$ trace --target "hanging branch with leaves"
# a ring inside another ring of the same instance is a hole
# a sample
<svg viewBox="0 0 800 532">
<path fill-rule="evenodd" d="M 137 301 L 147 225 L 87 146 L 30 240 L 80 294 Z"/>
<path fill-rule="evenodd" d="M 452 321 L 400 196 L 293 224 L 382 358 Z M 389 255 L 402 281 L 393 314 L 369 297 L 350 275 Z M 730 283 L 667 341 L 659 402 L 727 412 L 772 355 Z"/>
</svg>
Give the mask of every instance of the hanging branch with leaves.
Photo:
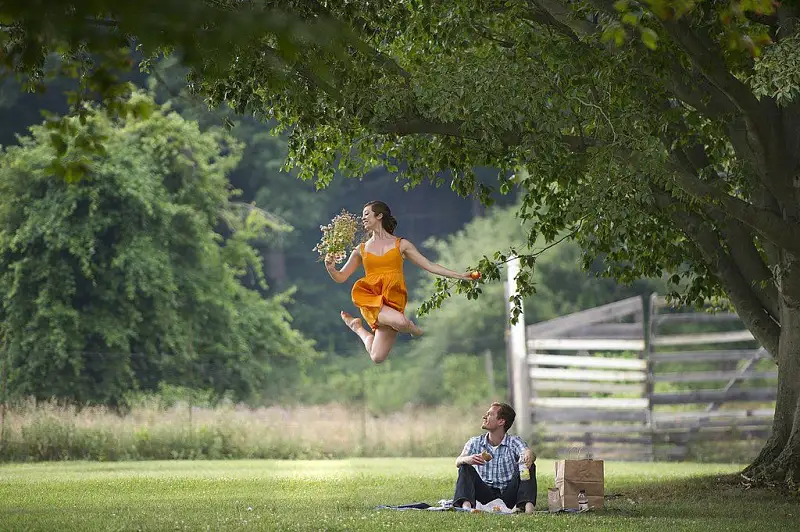
<svg viewBox="0 0 800 532">
<path fill-rule="evenodd" d="M 507 253 L 497 251 L 491 259 L 484 255 L 475 268 L 468 269 L 479 272 L 480 276 L 477 281 L 446 278 L 436 278 L 434 286 L 434 291 L 420 306 L 416 316 L 421 317 L 429 314 L 432 310 L 441 308 L 442 303 L 451 296 L 453 292 L 466 295 L 468 300 L 477 299 L 482 292 L 481 284 L 490 281 L 500 281 L 501 267 L 515 258 L 520 260 L 520 268 L 515 278 L 517 290 L 509 299 L 512 304 L 510 319 L 512 323 L 516 323 L 522 313 L 522 304 L 525 297 L 532 295 L 536 292 L 533 277 L 536 260 L 543 253 L 562 242 L 575 236 L 580 230 L 580 225 L 562 237 L 541 249 L 528 254 L 520 253 L 514 248 L 510 248 Z"/>
</svg>

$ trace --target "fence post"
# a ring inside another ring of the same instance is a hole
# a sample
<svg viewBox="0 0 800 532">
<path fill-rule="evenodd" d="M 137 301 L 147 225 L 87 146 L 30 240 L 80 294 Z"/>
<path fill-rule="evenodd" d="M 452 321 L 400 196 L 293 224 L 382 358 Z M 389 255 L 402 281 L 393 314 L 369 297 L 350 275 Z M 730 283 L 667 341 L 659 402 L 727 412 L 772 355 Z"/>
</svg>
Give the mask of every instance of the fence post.
<svg viewBox="0 0 800 532">
<path fill-rule="evenodd" d="M 508 262 L 507 269 L 506 295 L 508 324 L 507 345 L 507 355 L 512 377 L 512 392 L 513 406 L 517 413 L 517 433 L 527 439 L 530 435 L 531 424 L 530 391 L 530 373 L 528 368 L 524 309 L 520 314 L 516 323 L 511 324 L 511 311 L 514 305 L 510 300 L 517 292 L 516 277 L 520 269 L 519 258 L 515 257 Z"/>
<path fill-rule="evenodd" d="M 644 347 L 643 356 L 646 360 L 646 373 L 645 392 L 648 402 L 646 420 L 647 428 L 650 437 L 651 457 L 655 459 L 656 451 L 655 434 L 656 428 L 653 422 L 653 401 L 652 401 L 654 390 L 654 364 L 652 358 L 655 349 L 653 344 L 653 340 L 656 333 L 658 309 L 658 294 L 654 292 L 647 297 L 643 315 L 644 323 Z"/>
<path fill-rule="evenodd" d="M 507 280 L 504 284 L 504 292 L 506 300 L 507 310 L 507 317 L 504 330 L 504 339 L 506 346 L 506 373 L 507 395 L 507 403 L 514 405 L 514 371 L 513 356 L 510 339 L 510 315 L 508 312 L 508 300 L 510 296 L 509 284 Z"/>
</svg>

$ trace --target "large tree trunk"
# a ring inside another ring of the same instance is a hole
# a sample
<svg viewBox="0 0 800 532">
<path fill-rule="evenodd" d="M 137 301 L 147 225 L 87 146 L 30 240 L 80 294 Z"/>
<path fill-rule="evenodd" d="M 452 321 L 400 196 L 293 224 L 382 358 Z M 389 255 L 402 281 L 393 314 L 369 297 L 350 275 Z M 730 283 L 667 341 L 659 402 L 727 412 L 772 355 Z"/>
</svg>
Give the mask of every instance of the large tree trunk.
<svg viewBox="0 0 800 532">
<path fill-rule="evenodd" d="M 795 490 L 800 484 L 800 411 L 796 406 L 795 411 L 794 423 L 790 437 L 780 454 L 768 465 L 764 467 L 760 475 L 759 479 L 766 483 L 784 485 Z"/>
<path fill-rule="evenodd" d="M 796 351 L 793 356 L 787 357 L 778 367 L 778 379 L 777 398 L 773 422 L 772 433 L 758 456 L 743 472 L 746 478 L 754 478 L 762 474 L 781 454 L 792 436 L 800 426 L 796 423 L 798 400 L 800 396 L 800 352 Z"/>
<path fill-rule="evenodd" d="M 800 481 L 800 261 L 784 253 L 784 257 L 778 277 L 780 298 L 780 314 L 781 330 L 777 360 L 778 366 L 778 382 L 776 408 L 771 436 L 756 459 L 743 473 L 745 477 L 757 483 L 794 485 Z"/>
</svg>

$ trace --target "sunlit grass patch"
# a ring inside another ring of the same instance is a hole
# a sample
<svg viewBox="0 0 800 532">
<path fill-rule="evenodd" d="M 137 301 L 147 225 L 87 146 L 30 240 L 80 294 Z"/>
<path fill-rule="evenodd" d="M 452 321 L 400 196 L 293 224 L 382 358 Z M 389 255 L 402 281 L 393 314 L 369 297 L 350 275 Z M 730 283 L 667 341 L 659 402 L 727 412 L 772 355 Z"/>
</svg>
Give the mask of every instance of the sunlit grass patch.
<svg viewBox="0 0 800 532">
<path fill-rule="evenodd" d="M 737 472 L 741 465 L 607 462 L 606 467 L 606 495 L 614 495 L 604 511 L 581 515 L 550 515 L 542 512 L 533 516 L 475 515 L 452 512 L 400 512 L 374 509 L 379 505 L 423 501 L 434 504 L 440 499 L 451 498 L 456 474 L 452 458 L 427 459 L 397 458 L 307 461 L 187 461 L 99 463 L 79 462 L 9 465 L 0 466 L 0 521 L 2 530 L 418 530 L 505 530 L 513 528 L 556 530 L 674 530 L 759 530 L 766 522 L 773 531 L 794 528 L 798 504 L 775 493 L 743 489 L 716 481 L 718 476 Z M 553 461 L 538 460 L 539 509 L 546 508 L 546 489 L 553 485 Z"/>
</svg>

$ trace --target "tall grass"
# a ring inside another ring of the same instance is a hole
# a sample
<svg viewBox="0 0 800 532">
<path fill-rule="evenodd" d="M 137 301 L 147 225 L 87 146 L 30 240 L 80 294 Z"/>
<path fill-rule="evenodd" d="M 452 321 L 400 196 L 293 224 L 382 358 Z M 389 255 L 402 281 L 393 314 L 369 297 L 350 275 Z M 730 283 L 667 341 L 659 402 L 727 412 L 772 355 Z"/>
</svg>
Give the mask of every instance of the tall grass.
<svg viewBox="0 0 800 532">
<path fill-rule="evenodd" d="M 390 457 L 415 456 L 419 457 L 454 456 L 458 454 L 467 438 L 480 432 L 480 416 L 485 406 L 465 410 L 451 407 L 422 408 L 416 407 L 380 417 L 373 417 L 363 409 L 338 405 L 249 408 L 237 405 L 203 408 L 180 405 L 166 409 L 153 406 L 139 406 L 122 415 L 102 406 L 82 408 L 46 403 L 27 402 L 6 411 L 3 440 L 0 446 L 0 461 L 96 460 L 101 461 L 166 459 L 208 459 L 241 458 L 303 459 L 383 456 Z"/>
<path fill-rule="evenodd" d="M 338 405 L 249 408 L 231 404 L 215 407 L 190 407 L 185 403 L 167 407 L 154 400 L 141 402 L 123 415 L 103 406 L 79 408 L 51 402 L 23 402 L 6 410 L 0 441 L 0 462 L 72 460 L 116 461 L 121 460 L 204 459 L 248 458 L 307 459 L 361 457 L 437 457 L 457 455 L 468 438 L 480 433 L 480 417 L 486 405 L 469 408 L 447 406 L 406 408 L 397 412 L 375 416 L 363 408 Z M 693 442 L 687 459 L 700 462 L 750 462 L 764 443 L 759 439 L 738 437 L 732 432 L 724 442 Z M 555 449 L 559 446 L 529 440 L 538 456 L 563 459 Z"/>
</svg>

